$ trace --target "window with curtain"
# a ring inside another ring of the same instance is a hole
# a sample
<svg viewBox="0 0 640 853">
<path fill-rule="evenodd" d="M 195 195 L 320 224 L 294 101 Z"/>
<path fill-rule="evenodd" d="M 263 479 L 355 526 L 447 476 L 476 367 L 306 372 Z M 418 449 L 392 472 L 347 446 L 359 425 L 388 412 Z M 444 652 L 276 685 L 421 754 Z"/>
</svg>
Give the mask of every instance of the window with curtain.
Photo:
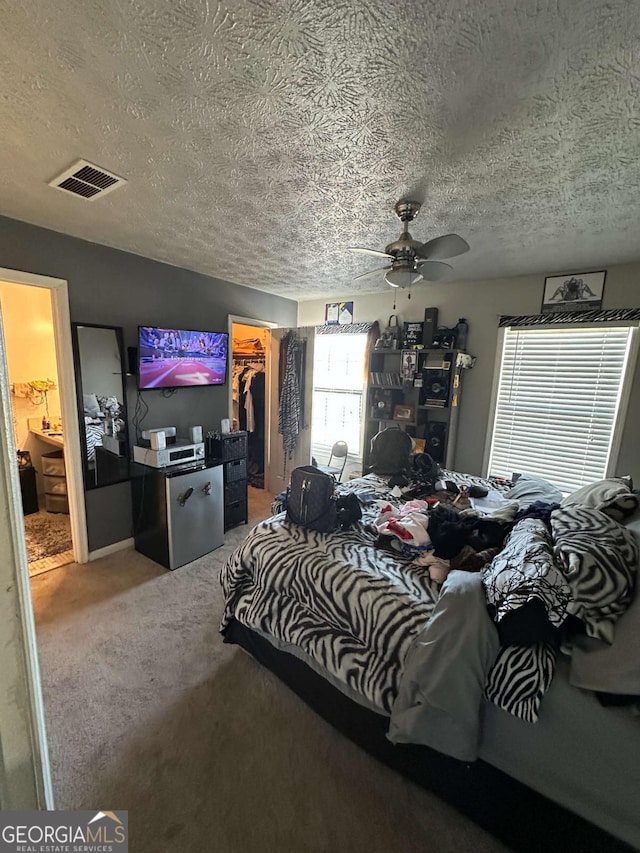
<svg viewBox="0 0 640 853">
<path fill-rule="evenodd" d="M 489 461 L 489 474 L 509 477 L 514 472 L 535 474 L 553 482 L 565 493 L 608 475 L 632 339 L 636 331 L 628 326 L 568 328 L 556 327 L 543 328 L 514 327 L 505 329 Z"/>
<path fill-rule="evenodd" d="M 363 401 L 363 385 L 365 352 L 368 334 L 316 335 L 314 346 L 313 393 L 312 416 L 312 453 L 328 454 L 333 444 L 340 439 L 347 442 L 350 456 L 361 457 L 361 417 Z"/>
</svg>

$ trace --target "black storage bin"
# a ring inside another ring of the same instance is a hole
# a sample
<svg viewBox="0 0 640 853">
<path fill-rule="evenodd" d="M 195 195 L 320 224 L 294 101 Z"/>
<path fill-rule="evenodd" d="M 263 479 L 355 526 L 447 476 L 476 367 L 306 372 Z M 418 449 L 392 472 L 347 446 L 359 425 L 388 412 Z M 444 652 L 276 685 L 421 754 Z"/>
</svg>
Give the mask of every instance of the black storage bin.
<svg viewBox="0 0 640 853">
<path fill-rule="evenodd" d="M 247 523 L 248 519 L 247 501 L 245 499 L 236 501 L 225 506 L 225 530 L 235 526 L 241 523 Z"/>
<path fill-rule="evenodd" d="M 39 511 L 38 499 L 36 487 L 36 472 L 33 466 L 19 468 L 19 472 L 23 511 L 24 515 L 32 514 Z"/>
<path fill-rule="evenodd" d="M 206 436 L 206 454 L 208 459 L 219 459 L 226 461 L 245 458 L 247 456 L 248 436 L 246 431 L 242 431 L 227 434 L 223 434 L 208 432 Z"/>
<path fill-rule="evenodd" d="M 232 481 L 225 485 L 224 490 L 224 496 L 225 506 L 234 503 L 239 500 L 247 500 L 247 480 L 240 480 Z"/>
<path fill-rule="evenodd" d="M 225 531 L 239 524 L 248 522 L 248 495 L 247 464 L 248 434 L 245 430 L 226 434 L 215 432 L 206 432 L 206 455 L 209 460 L 222 461 L 224 480 L 224 525 Z"/>
<path fill-rule="evenodd" d="M 246 459 L 243 458 L 224 463 L 224 474 L 225 482 L 228 483 L 240 480 L 246 480 L 247 476 L 247 470 Z"/>
</svg>

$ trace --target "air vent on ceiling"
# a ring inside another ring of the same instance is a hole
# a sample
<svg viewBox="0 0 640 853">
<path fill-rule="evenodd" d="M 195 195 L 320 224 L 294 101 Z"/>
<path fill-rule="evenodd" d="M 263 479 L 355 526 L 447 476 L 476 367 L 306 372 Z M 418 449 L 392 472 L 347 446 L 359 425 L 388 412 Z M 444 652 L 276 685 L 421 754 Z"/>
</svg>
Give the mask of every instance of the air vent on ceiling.
<svg viewBox="0 0 640 853">
<path fill-rule="evenodd" d="M 66 191 L 91 201 L 103 196 L 128 182 L 126 180 L 104 169 L 84 160 L 79 160 L 70 168 L 49 182 L 50 186 Z"/>
</svg>

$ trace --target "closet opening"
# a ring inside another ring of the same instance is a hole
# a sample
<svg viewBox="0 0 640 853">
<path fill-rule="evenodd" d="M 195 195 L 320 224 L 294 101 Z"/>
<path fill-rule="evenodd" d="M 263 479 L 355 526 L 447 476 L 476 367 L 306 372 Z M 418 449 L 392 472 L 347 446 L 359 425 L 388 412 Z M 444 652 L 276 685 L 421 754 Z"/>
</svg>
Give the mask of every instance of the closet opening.
<svg viewBox="0 0 640 853">
<path fill-rule="evenodd" d="M 268 439 L 267 418 L 267 376 L 271 334 L 269 328 L 234 322 L 231 327 L 232 399 L 231 417 L 233 430 L 243 430 L 247 432 L 247 469 L 249 514 L 257 502 L 264 503 L 265 491 L 255 492 L 265 488 L 265 471 L 267 455 L 266 444 Z"/>
</svg>

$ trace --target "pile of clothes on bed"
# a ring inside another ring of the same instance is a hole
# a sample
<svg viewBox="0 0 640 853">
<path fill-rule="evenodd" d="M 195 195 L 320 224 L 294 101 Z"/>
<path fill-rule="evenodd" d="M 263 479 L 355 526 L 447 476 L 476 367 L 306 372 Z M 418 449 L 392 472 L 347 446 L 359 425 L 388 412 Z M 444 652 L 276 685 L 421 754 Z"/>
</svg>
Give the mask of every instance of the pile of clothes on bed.
<svg viewBox="0 0 640 853">
<path fill-rule="evenodd" d="M 288 522 L 283 512 L 257 526 L 228 561 L 221 574 L 226 602 L 221 631 L 234 619 L 323 672 L 353 699 L 390 715 L 389 738 L 395 742 L 425 743 L 466 761 L 476 758 L 480 707 L 484 697 L 515 716 L 534 723 L 543 697 L 552 680 L 559 646 L 578 634 L 595 643 L 611 643 L 615 624 L 632 599 L 640 554 L 637 540 L 622 522 L 639 505 L 637 496 L 623 477 L 602 481 L 564 498 L 552 485 L 524 476 L 514 483 L 442 471 L 448 491 L 416 496 L 414 491 L 390 488 L 388 479 L 373 474 L 338 486 L 340 494 L 357 494 L 364 517 L 346 529 L 322 534 Z M 469 491 L 477 485 L 487 499 L 469 499 Z"/>
</svg>

